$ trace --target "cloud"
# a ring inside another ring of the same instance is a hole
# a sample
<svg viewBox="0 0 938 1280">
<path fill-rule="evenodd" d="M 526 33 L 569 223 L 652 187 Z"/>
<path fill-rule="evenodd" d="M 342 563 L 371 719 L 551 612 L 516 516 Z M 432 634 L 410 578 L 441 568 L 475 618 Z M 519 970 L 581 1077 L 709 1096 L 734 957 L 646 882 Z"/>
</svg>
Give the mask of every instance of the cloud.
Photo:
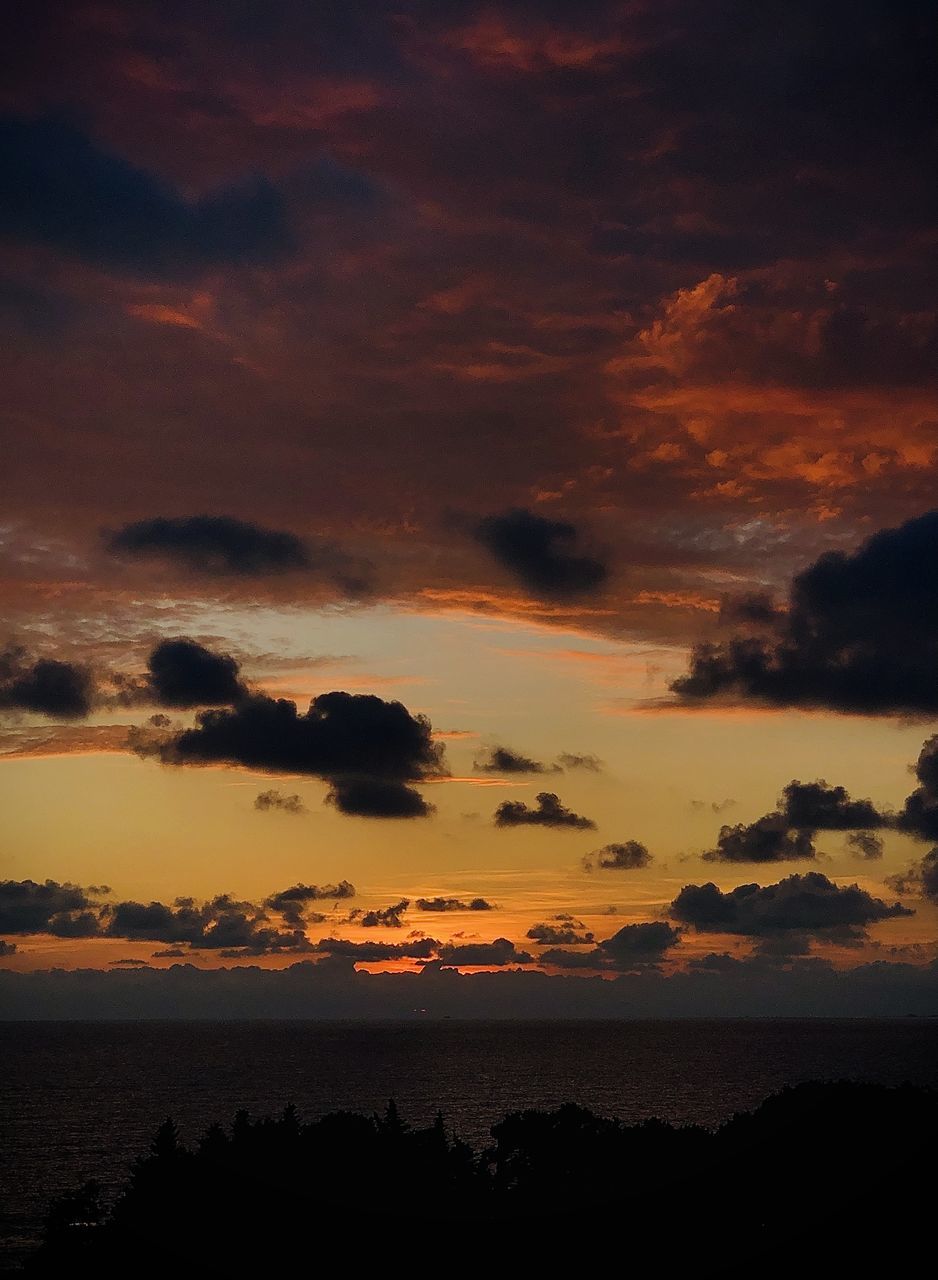
<svg viewBox="0 0 938 1280">
<path fill-rule="evenodd" d="M 534 962 L 534 957 L 526 951 L 518 950 L 508 938 L 500 937 L 491 942 L 461 943 L 450 942 L 439 947 L 439 958 L 445 966 L 498 966 L 529 964 Z"/>
<path fill-rule="evenodd" d="M 620 972 L 627 972 L 655 965 L 671 949 L 679 944 L 682 931 L 663 921 L 652 921 L 625 925 L 610 938 L 600 942 L 589 952 L 572 952 L 559 948 L 543 952 L 540 957 L 540 964 L 565 969 L 610 970 Z"/>
<path fill-rule="evenodd" d="M 99 905 L 90 891 L 73 884 L 48 880 L 41 884 L 28 879 L 21 881 L 0 881 L 0 934 L 23 935 L 49 933 L 59 936 L 86 936 L 89 913 Z M 95 923 L 93 914 L 90 918 Z"/>
<path fill-rule="evenodd" d="M 848 849 L 857 857 L 868 861 L 881 859 L 884 851 L 884 841 L 872 831 L 854 831 L 847 836 L 846 844 Z"/>
<path fill-rule="evenodd" d="M 352 917 L 361 926 L 366 928 L 373 927 L 402 928 L 404 923 L 402 917 L 410 905 L 410 900 L 405 898 L 382 909 L 372 909 L 362 913 L 353 913 Z"/>
<path fill-rule="evenodd" d="M 505 567 L 526 587 L 542 596 L 568 597 L 597 589 L 607 578 L 607 567 L 599 560 L 575 553 L 578 536 L 575 526 L 566 522 L 547 519 L 524 509 L 514 509 L 502 514 L 485 518 L 476 527 L 476 537 L 490 552 L 497 561 Z"/>
<path fill-rule="evenodd" d="M 344 939 L 324 938 L 314 945 L 314 950 L 334 956 L 343 957 L 362 962 L 379 962 L 387 960 L 404 959 L 426 960 L 432 958 L 440 946 L 439 942 L 431 938 L 413 939 L 397 943 L 370 941 L 356 942 Z"/>
<path fill-rule="evenodd" d="M 603 761 L 593 754 L 578 754 L 565 752 L 558 755 L 558 763 L 564 770 L 582 770 L 597 773 L 601 772 L 603 768 Z"/>
<path fill-rule="evenodd" d="M 215 950 L 229 954 L 248 954 L 257 955 L 310 951 L 311 947 L 301 927 L 287 919 L 287 929 L 272 925 L 266 912 L 254 904 L 237 900 L 225 893 L 202 904 L 190 898 L 178 898 L 171 906 L 158 901 L 147 902 L 125 901 L 104 907 L 101 919 L 103 936 L 130 940 L 184 943 L 199 949 Z"/>
<path fill-rule="evenodd" d="M 435 811 L 435 807 L 424 799 L 415 789 L 399 782 L 366 778 L 335 779 L 326 797 L 326 802 L 332 805 L 345 815 L 373 818 L 407 819 L 431 816 Z"/>
<path fill-rule="evenodd" d="M 811 831 L 789 829 L 790 824 L 784 814 L 776 812 L 764 816 L 749 824 L 725 825 L 721 827 L 716 847 L 703 853 L 704 860 L 727 862 L 771 862 L 812 859 L 816 857 Z"/>
<path fill-rule="evenodd" d="M 322 922 L 327 918 L 320 913 L 309 911 L 309 904 L 318 901 L 331 901 L 336 902 L 354 897 L 356 893 L 355 887 L 348 880 L 343 880 L 336 884 L 310 885 L 299 883 L 269 896 L 263 902 L 263 908 L 279 913 L 287 924 L 293 928 L 300 928 L 305 924 Z"/>
<path fill-rule="evenodd" d="M 333 692 L 316 696 L 306 713 L 298 713 L 295 702 L 258 695 L 247 696 L 235 708 L 203 711 L 197 715 L 197 725 L 156 743 L 151 750 L 165 763 L 175 765 L 220 763 L 261 770 L 323 777 L 330 785 L 327 801 L 346 814 L 374 817 L 421 817 L 434 811 L 407 783 L 443 773 L 443 746 L 433 741 L 431 723 L 423 716 L 413 716 L 400 702 L 383 700 L 375 696 Z"/>
<path fill-rule="evenodd" d="M 253 807 L 258 811 L 267 812 L 274 810 L 283 812 L 293 815 L 300 815 L 308 812 L 300 795 L 295 793 L 286 794 L 276 789 L 268 789 L 258 794 L 255 799 Z"/>
<path fill-rule="evenodd" d="M 498 806 L 494 819 L 495 826 L 506 827 L 524 825 L 538 825 L 556 828 L 569 828 L 581 830 L 595 829 L 596 825 L 591 819 L 578 815 L 563 805 L 556 794 L 547 792 L 537 794 L 537 808 L 531 808 L 524 802 L 507 801 Z"/>
<path fill-rule="evenodd" d="M 0 234 L 54 247 L 93 265 L 159 278 L 187 278 L 214 267 L 273 263 L 293 249 L 281 193 L 260 176 L 190 201 L 161 179 L 103 147 L 66 122 L 53 119 L 28 119 L 8 116 L 0 120 L 0 169 L 4 176 L 0 213 Z"/>
<path fill-rule="evenodd" d="M 114 967 L 137 968 L 144 968 L 148 966 L 148 961 L 143 958 L 122 958 L 108 961 L 108 965 Z"/>
<path fill-rule="evenodd" d="M 188 637 L 159 642 L 148 658 L 149 686 L 159 705 L 179 709 L 203 706 L 220 706 L 238 703 L 250 694 L 239 676 L 240 666 L 232 656 L 211 651 Z"/>
<path fill-rule="evenodd" d="M 896 824 L 900 829 L 918 838 L 929 840 L 938 839 L 938 735 L 929 738 L 923 745 L 915 766 L 915 772 L 919 785 L 907 798 L 903 808 L 897 817 Z"/>
<path fill-rule="evenodd" d="M 556 922 L 545 922 L 536 924 L 529 929 L 525 936 L 540 945 L 549 946 L 561 946 L 583 944 L 591 944 L 594 940 L 594 936 L 590 931 L 585 931 L 581 922 L 570 921 L 570 923 Z"/>
<path fill-rule="evenodd" d="M 888 877 L 886 883 L 892 890 L 901 894 L 916 895 L 938 905 L 938 846 L 925 854 L 918 863 L 909 867 L 906 872 Z"/>
<path fill-rule="evenodd" d="M 183 949 L 178 947 L 172 947 L 152 952 L 151 959 L 181 958 L 186 956 L 187 952 Z"/>
<path fill-rule="evenodd" d="M 468 902 L 455 897 L 448 897 L 439 896 L 431 898 L 416 898 L 415 905 L 418 910 L 426 912 L 483 911 L 489 911 L 495 909 L 492 903 L 481 897 L 472 898 Z"/>
<path fill-rule="evenodd" d="M 8 957 L 16 953 L 18 949 L 17 944 L 0 938 L 0 958 Z"/>
<path fill-rule="evenodd" d="M 837 830 L 874 829 L 888 824 L 889 818 L 877 810 L 870 800 L 853 800 L 843 786 L 829 786 L 823 779 L 808 784 L 794 780 L 783 789 L 779 806 L 791 828 L 813 830 Z"/>
<path fill-rule="evenodd" d="M 673 918 L 699 931 L 736 934 L 751 937 L 763 937 L 787 931 L 801 932 L 821 939 L 836 940 L 863 939 L 867 925 L 889 919 L 914 914 L 899 903 L 888 904 L 855 885 L 839 886 L 822 874 L 813 871 L 802 875 L 795 874 L 774 884 L 762 887 L 755 884 L 741 885 L 725 893 L 712 883 L 685 886 L 671 903 L 668 914 Z"/>
<path fill-rule="evenodd" d="M 651 864 L 653 858 L 646 846 L 635 840 L 619 843 L 610 843 L 584 856 L 581 863 L 586 871 L 599 870 L 632 870 L 644 868 Z"/>
<path fill-rule="evenodd" d="M 177 518 L 158 517 L 129 524 L 105 536 L 107 549 L 114 554 L 136 557 L 155 556 L 179 563 L 191 571 L 209 575 L 262 576 L 298 570 L 310 570 L 313 566 L 308 549 L 300 539 L 291 533 L 267 528 L 228 516 L 197 515 Z"/>
<path fill-rule="evenodd" d="M 558 765 L 546 765 L 503 746 L 493 746 L 474 760 L 473 767 L 477 772 L 519 774 L 539 774 L 560 772 Z"/>
<path fill-rule="evenodd" d="M 692 653 L 689 672 L 670 686 L 685 701 L 704 701 L 726 697 L 785 706 L 817 706 L 844 712 L 872 714 L 932 713 L 938 710 L 938 578 L 929 569 L 938 557 L 938 511 L 931 511 L 899 526 L 876 533 L 852 553 L 827 552 L 792 580 L 788 609 L 768 637 L 736 635 L 724 642 L 701 644 Z"/>
<path fill-rule="evenodd" d="M 59 719 L 76 719 L 89 715 L 94 702 L 95 688 L 93 677 L 86 668 L 71 663 L 42 658 L 30 663 L 22 649 L 10 648 L 0 654 L 0 712 L 4 709 L 29 712 Z"/>
</svg>

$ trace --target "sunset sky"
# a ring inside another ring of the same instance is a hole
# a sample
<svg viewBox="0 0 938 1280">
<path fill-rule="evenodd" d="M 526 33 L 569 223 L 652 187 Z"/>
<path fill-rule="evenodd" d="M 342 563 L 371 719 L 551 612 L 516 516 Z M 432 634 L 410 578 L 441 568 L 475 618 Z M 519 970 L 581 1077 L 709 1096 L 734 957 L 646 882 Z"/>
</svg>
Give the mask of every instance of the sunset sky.
<svg viewBox="0 0 938 1280">
<path fill-rule="evenodd" d="M 4 970 L 120 970 L 325 964 L 325 972 L 539 969 L 555 980 L 751 982 L 938 984 L 938 374 L 935 32 L 930 6 L 916 3 L 551 2 L 42 3 L 8 14 L 0 125 L 0 316 L 3 424 L 0 524 L 0 963 Z"/>
</svg>

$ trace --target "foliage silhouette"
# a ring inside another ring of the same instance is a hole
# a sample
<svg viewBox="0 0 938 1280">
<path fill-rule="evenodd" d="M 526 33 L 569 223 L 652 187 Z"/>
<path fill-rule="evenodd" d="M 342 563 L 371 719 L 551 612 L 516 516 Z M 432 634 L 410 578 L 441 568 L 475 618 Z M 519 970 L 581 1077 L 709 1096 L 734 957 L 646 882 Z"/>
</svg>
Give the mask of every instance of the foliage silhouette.
<svg viewBox="0 0 938 1280">
<path fill-rule="evenodd" d="M 52 1205 L 43 1242 L 27 1268 L 35 1276 L 65 1276 L 89 1271 L 98 1276 L 248 1276 L 285 1271 L 309 1262 L 348 1266 L 351 1259 L 394 1264 L 410 1253 L 489 1265 L 582 1269 L 585 1252 L 597 1247 L 622 1249 L 634 1266 L 692 1267 L 698 1276 L 827 1277 L 904 1273 L 927 1234 L 934 1197 L 933 1155 L 938 1137 L 938 1094 L 908 1086 L 893 1089 L 844 1082 L 805 1084 L 783 1090 L 750 1113 L 735 1116 L 715 1132 L 650 1120 L 631 1127 L 568 1103 L 551 1112 L 517 1111 L 492 1127 L 493 1146 L 477 1154 L 446 1127 L 441 1115 L 429 1128 L 410 1128 L 391 1101 L 381 1117 L 339 1112 L 305 1125 L 291 1105 L 276 1119 L 255 1120 L 239 1111 L 229 1131 L 212 1125 L 192 1150 L 181 1143 L 171 1120 L 164 1122 L 109 1212 L 91 1183 Z"/>
</svg>

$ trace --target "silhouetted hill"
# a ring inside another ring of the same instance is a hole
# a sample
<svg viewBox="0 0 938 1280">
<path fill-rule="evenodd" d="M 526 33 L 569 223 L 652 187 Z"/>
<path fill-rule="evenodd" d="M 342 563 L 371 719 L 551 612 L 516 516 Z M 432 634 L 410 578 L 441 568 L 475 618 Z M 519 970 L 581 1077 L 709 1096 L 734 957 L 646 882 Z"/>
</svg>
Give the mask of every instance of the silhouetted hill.
<svg viewBox="0 0 938 1280">
<path fill-rule="evenodd" d="M 182 1146 L 171 1121 L 165 1121 L 112 1208 L 105 1210 L 93 1183 L 54 1204 L 47 1220 L 45 1241 L 27 1269 L 36 1276 L 279 1276 L 330 1265 L 366 1271 L 482 1266 L 498 1274 L 516 1267 L 559 1275 L 613 1264 L 625 1274 L 690 1268 L 696 1276 L 827 1277 L 911 1274 L 917 1249 L 927 1244 L 935 1191 L 933 1166 L 938 1136 L 938 1094 L 916 1088 L 837 1083 L 801 1085 L 771 1097 L 754 1112 L 735 1116 L 715 1132 L 652 1121 L 629 1127 L 573 1105 L 509 1115 L 492 1129 L 493 1146 L 477 1153 L 437 1123 L 426 1129 L 411 1129 L 391 1102 L 382 1117 L 339 1112 L 305 1125 L 290 1106 L 279 1118 L 254 1121 L 241 1111 L 228 1131 L 212 1126 L 193 1150 Z"/>
</svg>

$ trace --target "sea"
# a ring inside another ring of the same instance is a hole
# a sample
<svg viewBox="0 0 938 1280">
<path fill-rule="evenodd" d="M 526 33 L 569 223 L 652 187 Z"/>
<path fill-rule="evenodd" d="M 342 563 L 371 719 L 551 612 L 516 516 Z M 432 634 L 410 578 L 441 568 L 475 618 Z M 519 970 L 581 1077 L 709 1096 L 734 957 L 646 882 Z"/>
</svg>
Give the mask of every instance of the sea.
<svg viewBox="0 0 938 1280">
<path fill-rule="evenodd" d="M 735 1112 L 751 1109 L 773 1092 L 800 1081 L 850 1079 L 894 1085 L 909 1082 L 938 1088 L 938 1020 L 907 1018 L 886 1021 L 836 1020 L 642 1021 L 337 1023 L 321 1022 L 0 1022 L 0 1269 L 13 1269 L 36 1243 L 49 1200 L 93 1177 L 113 1195 L 165 1117 L 173 1117 L 184 1141 L 194 1142 L 212 1122 L 228 1124 L 241 1107 L 255 1116 L 275 1115 L 292 1102 L 306 1120 L 340 1109 L 379 1113 L 393 1097 L 404 1120 L 420 1126 L 441 1112 L 447 1125 L 480 1150 L 491 1143 L 491 1126 L 509 1112 L 529 1108 L 551 1108 L 569 1100 L 629 1123 L 655 1116 L 672 1123 L 715 1126 Z"/>
</svg>

